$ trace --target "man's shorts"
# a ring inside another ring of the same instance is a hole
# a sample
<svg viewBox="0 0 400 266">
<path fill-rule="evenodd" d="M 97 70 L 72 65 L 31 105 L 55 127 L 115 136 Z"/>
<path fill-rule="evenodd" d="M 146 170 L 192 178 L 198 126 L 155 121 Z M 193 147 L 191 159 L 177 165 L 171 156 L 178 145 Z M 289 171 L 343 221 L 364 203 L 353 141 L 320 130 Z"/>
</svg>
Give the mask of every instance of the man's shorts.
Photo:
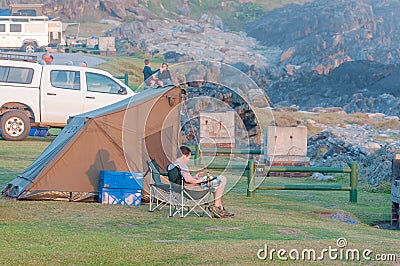
<svg viewBox="0 0 400 266">
<path fill-rule="evenodd" d="M 206 188 L 211 188 L 215 191 L 221 183 L 222 181 L 220 177 L 220 176 L 215 177 L 211 176 L 210 177 L 210 182 L 206 182 L 201 184 L 201 187 Z M 207 180 L 207 176 L 204 176 L 203 179 L 206 180 Z"/>
</svg>

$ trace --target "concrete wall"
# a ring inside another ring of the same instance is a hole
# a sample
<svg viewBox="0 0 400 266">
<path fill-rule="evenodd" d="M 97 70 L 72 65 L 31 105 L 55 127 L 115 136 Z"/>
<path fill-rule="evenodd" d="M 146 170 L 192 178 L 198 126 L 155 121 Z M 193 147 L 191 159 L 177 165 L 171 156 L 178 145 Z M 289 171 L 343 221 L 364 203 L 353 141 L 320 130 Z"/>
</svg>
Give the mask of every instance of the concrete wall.
<svg viewBox="0 0 400 266">
<path fill-rule="evenodd" d="M 307 128 L 304 126 L 295 127 L 271 126 L 267 126 L 264 130 L 264 145 L 265 155 L 269 157 L 276 156 L 307 156 Z"/>
<path fill-rule="evenodd" d="M 264 157 L 267 165 L 276 166 L 310 166 L 310 159 L 307 155 L 307 128 L 303 126 L 294 127 L 286 126 L 287 127 L 279 126 L 269 126 L 264 128 Z M 268 174 L 271 176 L 300 177 L 306 177 L 310 175 L 310 173 L 300 172 L 273 172 Z"/>
<path fill-rule="evenodd" d="M 224 144 L 232 144 L 228 147 L 234 146 L 235 142 L 235 117 L 233 111 L 228 111 L 224 112 L 200 112 L 200 140 L 201 144 L 211 144 L 215 145 L 219 143 Z"/>
</svg>

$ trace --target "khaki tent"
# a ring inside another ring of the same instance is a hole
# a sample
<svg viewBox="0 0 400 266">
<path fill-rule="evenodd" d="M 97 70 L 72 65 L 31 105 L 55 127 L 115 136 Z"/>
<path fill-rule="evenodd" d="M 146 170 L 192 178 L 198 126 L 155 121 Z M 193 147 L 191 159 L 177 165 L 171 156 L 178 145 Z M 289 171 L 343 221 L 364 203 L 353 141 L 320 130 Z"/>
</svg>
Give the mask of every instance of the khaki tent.
<svg viewBox="0 0 400 266">
<path fill-rule="evenodd" d="M 174 159 L 177 147 L 180 140 L 178 136 L 180 128 L 180 114 L 181 88 L 173 86 L 156 89 L 148 89 L 130 98 L 94 111 L 73 117 L 60 134 L 36 160 L 26 170 L 7 185 L 3 192 L 7 196 L 21 199 L 44 200 L 94 201 L 98 195 L 100 170 L 107 170 L 141 172 L 146 172 L 147 168 L 146 162 L 149 158 L 156 159 L 162 167 Z M 149 189 L 144 186 L 144 190 Z"/>
</svg>

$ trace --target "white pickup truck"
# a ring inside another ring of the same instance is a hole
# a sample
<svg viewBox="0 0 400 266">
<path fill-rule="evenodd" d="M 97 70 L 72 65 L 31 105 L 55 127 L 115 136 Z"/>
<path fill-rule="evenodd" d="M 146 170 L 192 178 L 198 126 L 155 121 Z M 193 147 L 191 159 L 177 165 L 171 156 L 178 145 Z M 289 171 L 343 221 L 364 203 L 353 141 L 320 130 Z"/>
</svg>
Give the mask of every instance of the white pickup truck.
<svg viewBox="0 0 400 266">
<path fill-rule="evenodd" d="M 90 111 L 122 100 L 135 94 L 131 89 L 107 72 L 101 70 L 83 67 L 62 65 L 42 65 L 32 62 L 5 60 L 0 60 L 0 128 L 2 137 L 7 140 L 24 140 L 29 134 L 31 127 L 64 127 L 70 116 Z"/>
</svg>

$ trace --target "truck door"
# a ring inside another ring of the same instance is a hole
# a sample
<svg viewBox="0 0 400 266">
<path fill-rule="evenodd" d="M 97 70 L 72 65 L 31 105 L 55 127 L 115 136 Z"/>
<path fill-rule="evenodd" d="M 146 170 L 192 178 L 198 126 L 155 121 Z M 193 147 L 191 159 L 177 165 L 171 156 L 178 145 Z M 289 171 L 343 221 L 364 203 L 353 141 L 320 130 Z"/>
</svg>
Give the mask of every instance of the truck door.
<svg viewBox="0 0 400 266">
<path fill-rule="evenodd" d="M 42 82 L 48 86 L 44 90 L 42 105 L 42 111 L 43 122 L 46 122 L 66 124 L 68 118 L 71 116 L 83 113 L 84 97 L 84 92 L 81 85 L 81 73 L 79 70 L 61 69 L 53 69 L 46 73 L 48 76 L 50 82 Z"/>
<path fill-rule="evenodd" d="M 122 86 L 110 77 L 103 75 L 99 73 L 89 72 L 85 72 L 86 80 L 86 85 L 87 91 L 86 91 L 84 108 L 85 112 L 100 108 L 122 100 L 127 97 L 128 97 L 126 88 Z"/>
</svg>

